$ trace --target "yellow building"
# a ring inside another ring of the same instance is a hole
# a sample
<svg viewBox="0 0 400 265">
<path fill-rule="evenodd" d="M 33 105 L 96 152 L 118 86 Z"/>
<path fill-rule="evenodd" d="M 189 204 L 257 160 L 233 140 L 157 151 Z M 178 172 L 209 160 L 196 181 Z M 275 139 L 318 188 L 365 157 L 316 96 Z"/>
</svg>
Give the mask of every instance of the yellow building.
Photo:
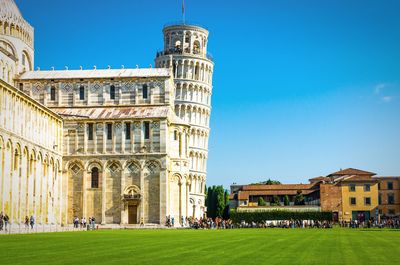
<svg viewBox="0 0 400 265">
<path fill-rule="evenodd" d="M 331 174 L 327 176 L 331 181 L 329 185 L 333 185 L 338 187 L 337 191 L 339 196 L 334 196 L 330 194 L 324 197 L 321 191 L 321 200 L 321 204 L 328 207 L 321 207 L 325 210 L 334 210 L 332 209 L 327 209 L 334 204 L 337 211 L 335 219 L 346 221 L 354 220 L 363 221 L 370 219 L 371 217 L 376 218 L 378 215 L 378 181 L 372 177 L 376 174 L 374 173 L 351 168 L 343 170 Z"/>
</svg>

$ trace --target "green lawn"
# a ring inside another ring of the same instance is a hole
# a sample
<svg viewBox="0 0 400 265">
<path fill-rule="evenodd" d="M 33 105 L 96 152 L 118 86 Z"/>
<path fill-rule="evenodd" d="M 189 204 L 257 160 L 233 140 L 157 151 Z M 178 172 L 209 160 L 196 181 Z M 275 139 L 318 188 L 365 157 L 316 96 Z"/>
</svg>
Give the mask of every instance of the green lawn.
<svg viewBox="0 0 400 265">
<path fill-rule="evenodd" d="M 400 264 L 400 231 L 392 230 L 354 230 L 337 228 L 328 230 L 306 229 L 248 229 L 226 230 L 125 230 L 60 233 L 0 236 L 0 264 L 176 264 L 200 264 L 204 265 L 225 264 Z"/>
</svg>

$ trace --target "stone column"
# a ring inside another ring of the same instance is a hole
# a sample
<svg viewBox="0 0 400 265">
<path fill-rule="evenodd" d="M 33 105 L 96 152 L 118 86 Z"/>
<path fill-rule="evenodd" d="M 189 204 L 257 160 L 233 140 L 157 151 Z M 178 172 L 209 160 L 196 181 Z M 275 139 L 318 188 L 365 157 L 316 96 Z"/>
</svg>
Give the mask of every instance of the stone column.
<svg viewBox="0 0 400 265">
<path fill-rule="evenodd" d="M 88 81 L 87 88 L 85 89 L 87 93 L 86 94 L 86 105 L 89 106 L 90 106 L 90 102 L 91 104 L 90 99 L 90 81 Z"/>
<path fill-rule="evenodd" d="M 75 140 L 74 145 L 75 143 L 75 148 L 74 153 L 77 153 L 78 149 L 78 140 L 79 142 L 78 133 L 79 133 L 78 129 L 79 125 L 78 125 L 75 131 Z"/>
<path fill-rule="evenodd" d="M 189 198 L 189 190 L 190 184 L 187 180 L 186 182 L 186 217 L 190 216 L 189 215 L 189 207 L 190 203 Z"/>
<path fill-rule="evenodd" d="M 97 151 L 97 125 L 95 122 L 93 125 L 93 137 L 94 151 L 93 151 L 96 155 Z"/>
<path fill-rule="evenodd" d="M 126 124 L 125 122 L 121 122 L 121 153 L 125 153 L 125 135 L 126 127 L 125 129 Z"/>
<path fill-rule="evenodd" d="M 168 174 L 167 169 L 161 169 L 160 172 L 160 210 L 160 224 L 165 224 L 167 212 L 166 213 L 168 198 L 167 200 L 168 194 L 168 184 L 167 186 L 168 180 Z M 177 221 L 179 220 L 174 219 Z"/>
<path fill-rule="evenodd" d="M 144 191 L 144 169 L 143 167 L 140 171 L 140 188 L 142 196 L 140 204 L 140 208 L 139 221 L 144 220 L 144 204 L 146 200 L 147 200 L 146 195 Z M 143 164 L 144 166 L 145 160 L 144 162 L 140 164 Z"/>
<path fill-rule="evenodd" d="M 114 121 L 112 124 L 112 153 L 115 153 L 116 151 L 116 145 L 117 131 L 116 124 Z"/>
<path fill-rule="evenodd" d="M 90 173 L 85 169 L 81 169 L 83 170 L 82 179 L 82 194 L 83 198 L 82 203 L 83 215 L 85 218 L 89 218 L 87 216 L 87 182 L 87 175 Z"/>
<path fill-rule="evenodd" d="M 106 224 L 106 185 L 107 187 L 106 178 L 106 170 L 107 169 L 103 168 L 102 173 L 102 207 L 101 205 L 102 213 L 102 219 L 101 224 L 104 225 Z"/>
<path fill-rule="evenodd" d="M 103 121 L 103 151 L 102 149 L 103 153 L 104 155 L 106 152 L 107 135 L 107 130 L 105 121 L 104 123 Z"/>
<path fill-rule="evenodd" d="M 87 135 L 88 125 L 85 121 L 83 124 L 84 136 L 83 135 L 84 139 L 84 143 L 83 152 L 85 155 L 87 152 L 87 145 L 88 139 Z"/>
<path fill-rule="evenodd" d="M 134 147 L 135 139 L 135 135 L 134 130 L 135 132 L 135 126 L 133 122 L 131 122 L 131 133 L 130 131 L 131 135 L 131 153 L 134 153 L 135 152 Z"/>
</svg>

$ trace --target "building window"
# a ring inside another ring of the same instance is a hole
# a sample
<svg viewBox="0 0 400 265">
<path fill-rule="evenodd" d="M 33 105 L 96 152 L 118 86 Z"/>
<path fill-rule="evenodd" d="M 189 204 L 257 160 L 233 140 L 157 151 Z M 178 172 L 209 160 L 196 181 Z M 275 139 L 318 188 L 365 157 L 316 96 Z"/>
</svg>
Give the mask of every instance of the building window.
<svg viewBox="0 0 400 265">
<path fill-rule="evenodd" d="M 147 84 L 144 84 L 143 87 L 143 92 L 142 90 L 143 94 L 143 99 L 148 99 L 148 88 Z"/>
<path fill-rule="evenodd" d="M 387 185 L 388 190 L 393 190 L 393 182 L 388 182 Z"/>
<path fill-rule="evenodd" d="M 55 101 L 56 99 L 56 91 L 55 87 L 51 87 L 50 94 L 51 101 Z"/>
<path fill-rule="evenodd" d="M 84 86 L 80 86 L 79 91 L 79 96 L 80 100 L 84 100 L 85 98 L 85 91 Z"/>
<path fill-rule="evenodd" d="M 125 128 L 125 138 L 126 140 L 130 140 L 131 138 L 131 133 L 130 135 L 131 129 L 131 125 L 130 123 L 126 123 Z"/>
<path fill-rule="evenodd" d="M 115 87 L 116 86 L 112 85 L 110 87 L 110 100 L 115 100 Z"/>
<path fill-rule="evenodd" d="M 174 133 L 174 140 L 177 141 L 178 139 L 178 131 L 175 130 Z"/>
<path fill-rule="evenodd" d="M 378 190 L 382 189 L 381 188 L 381 183 L 378 183 Z"/>
<path fill-rule="evenodd" d="M 364 187 L 364 191 L 369 192 L 370 190 L 370 184 L 365 184 Z"/>
<path fill-rule="evenodd" d="M 382 196 L 380 193 L 378 196 L 378 204 L 381 205 L 382 203 Z"/>
<path fill-rule="evenodd" d="M 95 167 L 92 169 L 91 176 L 91 188 L 98 188 L 99 186 L 99 171 L 97 167 Z"/>
<path fill-rule="evenodd" d="M 386 196 L 388 196 L 388 204 L 394 204 L 395 203 L 394 194 L 392 193 L 390 193 Z"/>
<path fill-rule="evenodd" d="M 351 192 L 355 192 L 356 188 L 355 189 L 355 184 L 349 184 L 349 191 Z"/>
<path fill-rule="evenodd" d="M 388 209 L 388 214 L 391 215 L 395 215 L 395 210 L 393 209 Z"/>
<path fill-rule="evenodd" d="M 23 90 L 23 83 L 19 83 L 19 88 L 22 92 Z"/>
<path fill-rule="evenodd" d="M 369 197 L 365 197 L 364 199 L 365 205 L 371 205 L 371 198 Z"/>
<path fill-rule="evenodd" d="M 350 204 L 352 205 L 356 205 L 356 198 L 355 197 L 351 197 L 350 200 Z"/>
<path fill-rule="evenodd" d="M 107 124 L 107 140 L 111 140 L 112 138 L 112 124 Z"/>
<path fill-rule="evenodd" d="M 94 127 L 92 123 L 89 123 L 88 126 L 88 140 L 93 140 L 93 129 Z"/>
<path fill-rule="evenodd" d="M 149 138 L 150 140 L 150 122 L 144 122 L 144 139 L 148 140 Z"/>
</svg>

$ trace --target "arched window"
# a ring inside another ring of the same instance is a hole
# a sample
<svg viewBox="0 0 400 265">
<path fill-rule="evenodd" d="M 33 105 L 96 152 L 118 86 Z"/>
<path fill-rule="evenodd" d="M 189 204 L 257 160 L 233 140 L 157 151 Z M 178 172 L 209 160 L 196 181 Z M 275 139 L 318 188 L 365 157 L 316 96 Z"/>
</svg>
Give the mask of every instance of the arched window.
<svg viewBox="0 0 400 265">
<path fill-rule="evenodd" d="M 115 87 L 116 86 L 112 85 L 110 87 L 110 100 L 115 100 Z"/>
<path fill-rule="evenodd" d="M 98 188 L 99 186 L 99 171 L 97 167 L 93 167 L 95 168 L 92 168 L 91 175 L 91 188 Z"/>
<path fill-rule="evenodd" d="M 193 44 L 193 53 L 195 54 L 199 54 L 200 52 L 200 42 L 196 40 Z"/>
<path fill-rule="evenodd" d="M 79 91 L 79 96 L 80 100 L 84 100 L 85 96 L 84 86 L 80 86 Z"/>
<path fill-rule="evenodd" d="M 51 87 L 50 95 L 51 97 L 51 101 L 55 101 L 56 99 L 56 92 L 55 87 Z"/>
</svg>

